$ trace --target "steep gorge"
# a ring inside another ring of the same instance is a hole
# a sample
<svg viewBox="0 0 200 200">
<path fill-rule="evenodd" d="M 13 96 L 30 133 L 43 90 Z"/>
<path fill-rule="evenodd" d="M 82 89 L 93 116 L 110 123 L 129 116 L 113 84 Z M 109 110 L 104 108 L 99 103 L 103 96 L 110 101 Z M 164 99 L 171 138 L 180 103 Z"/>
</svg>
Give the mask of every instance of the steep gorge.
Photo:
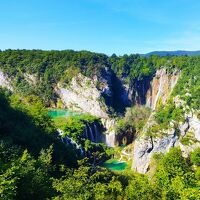
<svg viewBox="0 0 200 200">
<path fill-rule="evenodd" d="M 109 146 L 114 147 L 117 141 L 115 130 L 116 120 L 112 117 L 112 113 L 110 109 L 116 101 L 123 107 L 123 110 L 126 106 L 130 106 L 138 104 L 141 105 L 145 105 L 149 107 L 153 110 L 155 109 L 157 103 L 160 101 L 164 104 L 169 96 L 179 77 L 179 72 L 173 72 L 173 74 L 167 74 L 166 68 L 159 69 L 156 73 L 152 80 L 149 78 L 142 81 L 137 81 L 130 83 L 128 87 L 124 82 L 124 81 L 117 78 L 111 70 L 106 67 L 103 76 L 95 76 L 92 78 L 87 77 L 80 73 L 73 77 L 70 83 L 66 85 L 66 84 L 60 82 L 56 85 L 54 89 L 58 96 L 62 100 L 64 107 L 72 110 L 90 114 L 100 118 L 104 127 L 105 127 L 106 131 L 105 143 Z M 6 75 L 1 71 L 1 86 L 9 89 L 12 88 L 11 83 L 8 79 Z M 117 95 L 116 93 L 116 83 L 118 87 Z M 26 73 L 24 76 L 27 77 Z"/>
<path fill-rule="evenodd" d="M 136 140 L 134 143 L 132 169 L 140 173 L 147 173 L 150 169 L 150 164 L 154 154 L 166 153 L 173 147 L 178 146 L 182 150 L 183 156 L 188 157 L 191 151 L 200 146 L 200 120 L 197 116 L 198 111 L 193 110 L 188 107 L 185 102 L 181 101 L 178 96 L 173 97 L 173 102 L 177 108 L 183 107 L 184 111 L 183 118 L 181 122 L 175 121 L 171 121 L 169 125 L 165 128 L 160 127 L 157 131 L 154 136 L 149 136 L 149 130 L 157 124 L 155 120 L 156 110 L 157 105 L 160 104 L 165 105 L 171 94 L 178 80 L 181 75 L 181 73 L 175 70 L 171 75 L 167 74 L 165 68 L 157 71 L 155 76 L 151 84 L 151 87 L 147 95 L 147 106 L 151 107 L 153 112 L 152 113 L 140 136 Z"/>
<path fill-rule="evenodd" d="M 124 134 L 121 138 L 116 136 L 116 125 L 118 118 L 122 117 L 126 108 L 136 105 L 141 105 L 151 108 L 152 113 L 142 132 L 137 135 L 136 141 L 134 141 L 133 162 L 132 168 L 145 174 L 148 170 L 153 153 L 158 152 L 167 152 L 171 147 L 179 145 L 185 155 L 194 148 L 192 144 L 184 145 L 181 139 L 185 140 L 189 137 L 196 141 L 194 146 L 198 146 L 199 136 L 199 120 L 198 116 L 190 107 L 186 108 L 190 111 L 185 112 L 183 122 L 177 126 L 177 122 L 171 121 L 167 128 L 163 129 L 161 126 L 157 133 L 160 137 L 146 136 L 153 125 L 156 124 L 154 116 L 157 112 L 157 108 L 162 104 L 164 109 L 174 89 L 182 74 L 181 69 L 186 66 L 185 59 L 188 59 L 188 63 L 196 63 L 190 58 L 180 58 L 184 60 L 179 63 L 179 58 L 166 58 L 163 64 L 163 59 L 159 58 L 142 58 L 138 55 L 134 55 L 118 57 L 110 57 L 100 54 L 95 54 L 88 52 L 75 52 L 71 51 L 61 52 L 39 52 L 38 55 L 34 52 L 8 52 L 11 58 L 7 60 L 7 52 L 2 52 L 3 57 L 0 57 L 0 85 L 8 89 L 21 95 L 29 95 L 33 93 L 43 99 L 47 106 L 58 105 L 58 101 L 62 101 L 62 107 L 95 116 L 101 119 L 104 130 L 105 137 L 104 141 L 107 146 L 113 147 L 118 144 L 123 143 L 119 140 L 127 139 L 128 135 Z M 98 130 L 94 127 L 88 126 L 84 136 L 94 142 L 97 141 L 97 134 Z M 192 85 L 198 80 L 196 71 L 190 80 L 188 80 L 184 85 Z M 177 105 L 176 99 L 175 96 L 171 100 Z M 186 102 L 190 93 L 189 88 L 186 99 Z M 186 74 L 190 75 L 190 71 L 186 70 Z M 17 55 L 12 58 L 12 53 Z M 39 58 L 34 60 L 34 56 Z M 15 57 L 20 57 L 16 61 Z M 181 67 L 177 65 L 181 63 Z M 183 134 L 180 137 L 179 133 Z M 192 100 L 188 101 L 193 103 Z"/>
</svg>

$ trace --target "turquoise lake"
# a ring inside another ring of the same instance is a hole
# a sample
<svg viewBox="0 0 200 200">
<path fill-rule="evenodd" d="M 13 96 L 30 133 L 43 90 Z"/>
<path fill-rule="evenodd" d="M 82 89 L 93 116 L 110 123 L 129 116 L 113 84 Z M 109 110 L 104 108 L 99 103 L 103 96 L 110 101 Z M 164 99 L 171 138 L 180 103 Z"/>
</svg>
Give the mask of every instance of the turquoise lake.
<svg viewBox="0 0 200 200">
<path fill-rule="evenodd" d="M 79 113 L 70 111 L 66 109 L 52 109 L 48 111 L 49 116 L 51 116 L 53 118 L 64 117 L 75 116 L 79 116 L 80 114 Z"/>
<path fill-rule="evenodd" d="M 109 160 L 104 163 L 103 164 L 102 166 L 108 169 L 116 171 L 122 171 L 126 169 L 127 165 L 127 163 L 125 162 L 119 162 L 118 160 L 112 159 L 110 160 Z"/>
</svg>

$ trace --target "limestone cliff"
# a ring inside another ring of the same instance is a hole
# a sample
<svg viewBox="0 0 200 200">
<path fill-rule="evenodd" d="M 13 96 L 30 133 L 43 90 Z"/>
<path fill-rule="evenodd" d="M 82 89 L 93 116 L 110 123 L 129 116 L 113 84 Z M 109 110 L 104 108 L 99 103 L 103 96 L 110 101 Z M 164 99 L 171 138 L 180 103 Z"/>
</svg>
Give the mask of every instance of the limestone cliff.
<svg viewBox="0 0 200 200">
<path fill-rule="evenodd" d="M 108 146 L 114 147 L 115 143 L 115 130 L 114 132 L 115 121 L 109 115 L 109 107 L 112 103 L 112 91 L 111 78 L 112 74 L 107 70 L 104 76 L 99 77 L 95 76 L 91 78 L 79 74 L 72 79 L 71 83 L 65 86 L 59 82 L 55 90 L 67 108 L 81 112 L 90 114 L 101 118 L 102 123 L 105 128 L 105 143 Z"/>
<path fill-rule="evenodd" d="M 101 88 L 98 89 L 97 86 L 98 81 L 96 77 L 93 79 L 86 77 L 81 74 L 76 75 L 78 76 L 73 77 L 71 83 L 66 86 L 61 85 L 63 84 L 58 83 L 56 88 L 55 89 L 57 93 L 67 108 L 81 112 L 85 113 L 89 113 L 92 115 L 102 118 L 108 118 L 108 109 L 105 103 L 103 96 L 104 93 L 110 95 L 109 86 L 106 82 L 102 82 L 101 84 Z"/>
<path fill-rule="evenodd" d="M 155 110 L 157 103 L 162 102 L 162 104 L 165 104 L 172 91 L 178 80 L 181 72 L 175 69 L 174 70 L 173 72 L 168 72 L 164 67 L 158 70 L 157 70 L 155 74 L 152 79 L 150 78 L 145 78 L 142 80 L 135 80 L 129 83 L 130 84 L 124 83 L 123 79 L 122 81 L 123 89 L 121 92 L 120 97 L 121 95 L 121 100 L 127 105 L 131 106 L 137 104 L 141 105 L 145 105 L 149 107 L 153 110 Z"/>
<path fill-rule="evenodd" d="M 13 89 L 12 84 L 11 86 L 11 81 L 8 77 L 8 76 L 3 73 L 4 72 L 0 70 L 0 86 L 4 88 L 6 88 L 12 91 Z"/>
<path fill-rule="evenodd" d="M 171 147 L 178 147 L 182 150 L 183 156 L 188 157 L 191 151 L 200 146 L 200 120 L 198 116 L 199 111 L 197 110 L 189 109 L 188 105 L 182 100 L 177 95 L 174 99 L 175 106 L 178 107 L 182 106 L 185 114 L 184 114 L 183 118 L 180 122 L 176 121 L 171 121 L 167 129 L 161 129 L 157 130 L 156 136 L 148 136 L 148 131 L 152 126 L 156 124 L 156 122 L 154 118 L 155 112 L 152 113 L 147 123 L 143 129 L 143 133 L 141 137 L 137 138 L 134 145 L 132 169 L 140 173 L 146 173 L 149 169 L 151 160 L 154 153 L 167 153 Z"/>
<path fill-rule="evenodd" d="M 165 153 L 169 151 L 169 149 L 175 146 L 180 146 L 185 156 L 195 147 L 199 145 L 199 136 L 200 132 L 199 125 L 200 127 L 200 122 L 195 116 L 189 117 L 189 114 L 185 114 L 185 120 L 183 124 L 180 124 L 178 128 L 173 126 L 173 121 L 170 125 L 167 130 L 159 130 L 157 133 L 157 137 L 147 136 L 147 133 L 150 127 L 151 127 L 156 123 L 154 119 L 155 109 L 159 103 L 165 104 L 169 98 L 180 76 L 180 71 L 175 70 L 171 73 L 167 72 L 165 68 L 156 71 L 155 76 L 151 82 L 150 87 L 147 92 L 146 97 L 146 106 L 152 108 L 153 112 L 150 117 L 147 123 L 143 129 L 142 135 L 138 138 L 136 140 L 134 144 L 133 157 L 132 169 L 136 171 L 141 173 L 145 173 L 148 171 L 151 159 L 154 153 Z M 183 144 L 184 138 L 189 134 L 192 139 L 191 139 L 194 143 L 187 146 Z M 174 100 L 177 105 L 179 104 L 184 105 L 183 102 L 177 101 L 177 97 Z M 178 134 L 181 133 L 181 135 Z"/>
<path fill-rule="evenodd" d="M 169 149 L 175 146 L 179 146 L 183 152 L 183 156 L 187 157 L 192 150 L 198 147 L 200 147 L 200 120 L 195 115 L 193 116 L 186 115 L 185 118 L 185 122 L 184 122 L 177 128 L 172 127 L 167 130 L 160 130 L 159 135 L 159 137 L 152 137 L 146 136 L 144 135 L 136 140 L 134 146 L 133 158 L 132 169 L 140 173 L 146 173 L 149 169 L 151 159 L 154 153 L 165 153 L 169 151 Z"/>
<path fill-rule="evenodd" d="M 176 70 L 171 73 L 168 73 L 165 68 L 164 68 L 157 70 L 157 71 L 154 78 L 153 79 L 150 84 L 150 87 L 147 92 L 146 97 L 146 105 L 154 110 L 156 109 L 156 105 L 160 102 L 158 101 L 162 102 L 163 106 L 165 104 L 178 80 L 180 75 L 180 72 Z"/>
</svg>

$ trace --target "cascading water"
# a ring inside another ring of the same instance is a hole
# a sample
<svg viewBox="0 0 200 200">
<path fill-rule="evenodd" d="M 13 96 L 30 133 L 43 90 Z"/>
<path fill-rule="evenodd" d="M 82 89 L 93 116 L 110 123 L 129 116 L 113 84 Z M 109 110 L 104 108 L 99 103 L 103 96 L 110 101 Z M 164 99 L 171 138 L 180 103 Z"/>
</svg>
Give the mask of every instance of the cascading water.
<svg viewBox="0 0 200 200">
<path fill-rule="evenodd" d="M 88 133 L 88 129 L 86 124 L 85 131 L 85 138 L 88 139 L 89 139 Z"/>
<path fill-rule="evenodd" d="M 101 135 L 100 134 L 97 124 L 93 123 L 86 123 L 85 126 L 86 124 L 84 131 L 84 137 L 89 140 L 96 143 L 102 141 L 103 139 Z M 63 138 L 61 136 L 61 139 L 62 141 L 72 145 L 76 146 L 77 149 L 80 149 L 80 145 L 79 145 L 69 137 L 67 136 Z M 65 133 L 62 130 L 58 129 L 59 134 L 62 136 Z M 111 140 L 112 142 L 112 138 L 110 138 L 110 142 L 113 147 Z"/>
<path fill-rule="evenodd" d="M 67 142 L 65 143 L 70 144 L 76 147 L 77 150 L 80 150 L 81 154 L 81 156 L 84 152 L 82 148 L 81 149 L 81 145 L 77 144 L 73 139 L 67 136 L 63 137 L 61 137 L 61 141 L 63 142 Z M 62 136 L 64 133 L 65 132 L 59 129 L 58 130 L 59 134 Z"/>
<path fill-rule="evenodd" d="M 98 138 L 99 134 L 98 129 L 96 124 L 94 123 L 95 137 L 95 142 L 98 142 Z"/>
<path fill-rule="evenodd" d="M 115 145 L 115 132 L 113 131 L 108 134 L 106 134 L 106 145 L 110 147 L 114 147 Z"/>
<path fill-rule="evenodd" d="M 160 78 L 158 92 L 157 92 L 153 107 L 153 110 L 157 109 L 156 108 L 156 106 L 158 99 L 160 96 L 162 92 L 164 80 L 163 77 L 163 75 L 165 71 L 163 70 L 162 70 Z"/>
<path fill-rule="evenodd" d="M 88 125 L 89 131 L 91 137 L 90 138 L 92 142 L 96 142 L 95 141 L 92 129 L 90 125 Z"/>
<path fill-rule="evenodd" d="M 115 130 L 114 128 L 116 124 L 116 120 L 114 119 L 103 119 L 102 122 L 103 125 L 106 129 L 104 141 L 105 144 L 110 147 L 114 147 L 115 145 L 116 136 L 115 135 Z"/>
</svg>

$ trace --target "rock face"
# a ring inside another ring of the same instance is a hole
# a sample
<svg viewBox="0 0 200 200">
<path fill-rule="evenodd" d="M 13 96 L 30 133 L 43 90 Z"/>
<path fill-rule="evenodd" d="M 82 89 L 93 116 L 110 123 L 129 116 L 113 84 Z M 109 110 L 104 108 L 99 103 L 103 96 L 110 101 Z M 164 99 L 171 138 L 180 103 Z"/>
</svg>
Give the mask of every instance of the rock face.
<svg viewBox="0 0 200 200">
<path fill-rule="evenodd" d="M 193 116 L 187 119 L 189 119 L 188 125 L 189 123 L 188 132 L 189 132 L 193 133 L 195 138 L 199 141 L 200 141 L 200 121 L 197 117 L 196 115 Z"/>
<path fill-rule="evenodd" d="M 156 106 L 159 101 L 161 101 L 163 105 L 165 104 L 171 93 L 179 78 L 180 74 L 180 72 L 175 70 L 172 74 L 168 73 L 167 72 L 165 68 L 163 68 L 158 70 L 157 70 L 156 74 L 151 83 L 150 86 L 149 90 L 147 91 L 146 98 L 146 105 L 154 110 L 156 109 Z"/>
<path fill-rule="evenodd" d="M 31 74 L 25 73 L 24 76 L 25 80 L 31 85 L 35 85 L 39 82 L 39 78 L 38 78 L 37 74 Z"/>
<path fill-rule="evenodd" d="M 149 107 L 154 111 L 158 102 L 163 102 L 161 103 L 165 104 L 171 93 L 178 80 L 180 75 L 180 71 L 178 71 L 175 69 L 173 73 L 169 73 L 165 68 L 160 68 L 162 69 L 157 70 L 155 75 L 152 80 L 149 78 L 142 80 L 136 80 L 128 85 L 127 84 L 123 84 L 123 90 L 121 92 L 121 100 L 127 105 L 133 105 L 137 104 L 141 105 L 145 105 Z M 122 82 L 123 83 L 123 79 Z"/>
<path fill-rule="evenodd" d="M 108 118 L 108 108 L 106 104 L 105 105 L 104 95 L 111 96 L 112 94 L 110 87 L 107 81 L 107 80 L 101 82 L 101 86 L 97 87 L 98 81 L 97 76 L 93 79 L 86 77 L 81 74 L 78 74 L 78 76 L 74 77 L 71 82 L 70 84 L 65 87 L 59 83 L 58 84 L 56 90 L 57 93 L 67 108 L 85 113 L 89 113 L 92 115 L 102 118 Z"/>
<path fill-rule="evenodd" d="M 198 116 L 194 115 L 190 116 L 186 115 L 186 119 L 184 123 L 179 127 L 180 133 L 180 139 L 177 144 L 178 147 L 179 145 L 182 151 L 183 155 L 183 156 L 188 157 L 189 153 L 194 149 L 198 147 L 200 147 L 200 120 L 196 117 Z"/>
<path fill-rule="evenodd" d="M 159 134 L 161 136 L 154 138 L 144 136 L 140 138 L 138 138 L 135 142 L 134 148 L 133 157 L 132 169 L 140 173 L 146 173 L 148 170 L 150 163 L 152 157 L 154 153 L 164 153 L 168 152 L 170 148 L 176 146 L 180 147 L 183 153 L 183 156 L 187 157 L 192 150 L 200 146 L 200 120 L 195 116 L 191 116 L 193 117 L 186 116 L 185 121 L 185 122 L 178 127 L 179 131 L 174 128 L 173 128 L 166 130 Z M 178 133 L 180 133 L 180 135 L 178 138 Z"/>
<path fill-rule="evenodd" d="M 0 85 L 1 87 L 6 88 L 12 91 L 13 89 L 10 83 L 12 81 L 10 80 L 9 79 L 3 72 L 3 71 L 0 70 Z"/>
<path fill-rule="evenodd" d="M 136 140 L 134 147 L 134 150 L 133 155 L 134 153 L 133 160 L 132 169 L 140 173 L 146 173 L 148 170 L 151 158 L 154 153 L 165 153 L 169 151 L 169 149 L 175 145 L 178 139 L 178 138 L 175 133 L 175 131 L 176 130 L 172 129 L 170 130 L 169 130 L 167 135 L 158 138 L 146 137 L 145 136 Z"/>
<path fill-rule="evenodd" d="M 154 138 L 145 136 L 148 130 L 155 122 L 153 118 L 155 112 L 153 112 L 148 121 L 146 125 L 143 129 L 144 135 L 136 140 L 134 145 L 132 169 L 140 173 L 146 173 L 149 169 L 151 159 L 154 153 L 164 153 L 168 152 L 170 148 L 176 146 L 180 147 L 182 151 L 184 156 L 188 156 L 191 151 L 195 148 L 200 146 L 200 120 L 195 115 L 189 114 L 185 114 L 185 119 L 184 123 L 180 124 L 178 128 L 173 128 L 173 122 L 170 126 L 168 130 L 160 130 L 157 137 Z M 168 74 L 164 68 L 157 71 L 156 74 L 151 83 L 150 89 L 147 91 L 146 105 L 154 110 L 155 110 L 158 103 L 161 102 L 164 104 L 166 103 L 173 89 L 177 82 L 181 72 L 175 71 L 171 74 Z M 186 106 L 177 96 L 174 100 L 177 106 L 179 105 Z"/>
<path fill-rule="evenodd" d="M 128 85 L 129 84 L 123 84 L 123 89 L 121 93 L 121 99 L 124 103 L 124 104 L 129 106 L 134 105 L 145 105 L 146 103 L 146 96 L 148 91 L 150 87 L 151 79 L 149 78 L 142 80 L 135 80 Z"/>
<path fill-rule="evenodd" d="M 57 93 L 67 108 L 77 111 L 90 114 L 101 118 L 102 123 L 105 129 L 105 138 L 102 138 L 106 145 L 111 147 L 115 147 L 115 133 L 114 128 L 115 124 L 115 120 L 109 117 L 109 108 L 108 110 L 109 105 L 112 105 L 112 99 L 113 97 L 111 79 L 112 75 L 107 68 L 104 75 L 100 77 L 95 76 L 93 79 L 84 76 L 80 74 L 72 79 L 71 83 L 64 87 L 62 84 L 58 83 L 55 89 Z M 95 137 L 92 133 L 89 126 L 87 132 L 89 138 L 93 141 L 95 141 Z M 93 131 L 96 135 L 97 130 Z"/>
</svg>

